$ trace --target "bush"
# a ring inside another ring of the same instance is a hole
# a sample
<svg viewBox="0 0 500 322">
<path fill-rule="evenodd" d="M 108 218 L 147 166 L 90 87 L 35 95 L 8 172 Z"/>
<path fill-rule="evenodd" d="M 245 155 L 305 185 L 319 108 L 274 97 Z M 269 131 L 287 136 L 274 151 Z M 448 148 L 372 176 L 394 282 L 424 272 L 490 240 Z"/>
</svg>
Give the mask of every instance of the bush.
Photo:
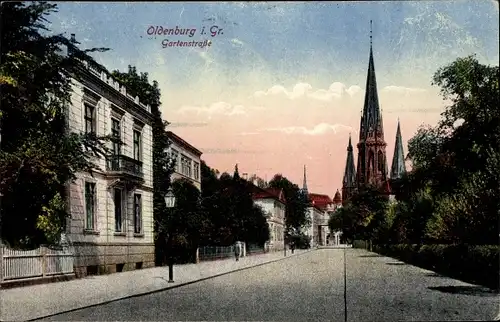
<svg viewBox="0 0 500 322">
<path fill-rule="evenodd" d="M 395 258 L 423 268 L 432 270 L 445 275 L 472 283 L 479 284 L 495 289 L 499 289 L 499 276 L 500 246 L 496 245 L 436 244 L 426 245 L 421 246 L 413 244 L 396 244 L 394 245 L 376 245 L 373 249 L 375 252 Z"/>
</svg>

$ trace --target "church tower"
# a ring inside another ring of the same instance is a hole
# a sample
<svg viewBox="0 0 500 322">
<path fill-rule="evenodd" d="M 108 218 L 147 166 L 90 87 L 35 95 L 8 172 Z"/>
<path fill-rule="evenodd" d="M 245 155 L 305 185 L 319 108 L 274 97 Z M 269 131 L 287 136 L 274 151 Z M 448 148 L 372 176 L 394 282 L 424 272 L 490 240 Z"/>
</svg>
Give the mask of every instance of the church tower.
<svg viewBox="0 0 500 322">
<path fill-rule="evenodd" d="M 304 164 L 303 181 L 303 186 L 301 190 L 302 194 L 303 195 L 306 202 L 308 202 L 309 198 L 308 188 L 307 187 L 306 171 L 306 167 Z"/>
<path fill-rule="evenodd" d="M 355 191 L 357 187 L 356 176 L 356 171 L 354 163 L 353 148 L 351 142 L 351 135 L 349 135 L 349 140 L 347 150 L 347 156 L 344 177 L 343 176 L 342 195 L 342 203 L 345 204 Z"/>
<path fill-rule="evenodd" d="M 404 156 L 403 145 L 399 119 L 398 122 L 396 137 L 394 153 L 392 162 L 391 171 L 391 179 L 396 179 L 401 178 L 402 175 L 406 173 L 406 170 Z"/>
<path fill-rule="evenodd" d="M 358 150 L 357 169 L 357 187 L 371 185 L 377 188 L 386 188 L 388 177 L 388 171 L 386 155 L 386 148 L 387 144 L 384 138 L 383 122 L 379 104 L 374 63 L 372 45 L 372 31 L 370 26 L 370 47 L 368 71 L 367 76 L 365 97 L 363 111 L 360 123 L 359 141 L 357 145 Z"/>
</svg>

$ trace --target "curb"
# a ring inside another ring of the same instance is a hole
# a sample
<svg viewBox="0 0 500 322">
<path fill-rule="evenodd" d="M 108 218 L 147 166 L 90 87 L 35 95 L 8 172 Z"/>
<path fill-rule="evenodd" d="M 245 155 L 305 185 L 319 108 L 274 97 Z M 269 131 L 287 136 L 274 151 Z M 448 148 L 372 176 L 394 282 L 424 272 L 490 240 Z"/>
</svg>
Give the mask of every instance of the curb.
<svg viewBox="0 0 500 322">
<path fill-rule="evenodd" d="M 84 306 L 72 309 L 66 310 L 60 312 L 47 315 L 26 320 L 24 321 L 34 321 L 44 319 L 63 314 L 73 312 L 79 310 L 103 305 L 126 299 L 148 295 L 161 292 L 204 281 L 210 279 L 230 274 L 235 272 L 242 271 L 248 269 L 265 265 L 271 263 L 280 261 L 285 260 L 291 257 L 300 256 L 309 252 L 316 250 L 317 249 L 310 249 L 298 254 L 289 255 L 286 257 L 280 258 L 257 264 L 249 266 L 210 276 L 201 278 L 193 281 L 185 282 L 165 287 L 155 290 L 145 292 L 126 296 L 114 299 L 108 300 L 98 303 Z M 0 322 L 5 320 L 1 319 L 0 318 Z"/>
</svg>

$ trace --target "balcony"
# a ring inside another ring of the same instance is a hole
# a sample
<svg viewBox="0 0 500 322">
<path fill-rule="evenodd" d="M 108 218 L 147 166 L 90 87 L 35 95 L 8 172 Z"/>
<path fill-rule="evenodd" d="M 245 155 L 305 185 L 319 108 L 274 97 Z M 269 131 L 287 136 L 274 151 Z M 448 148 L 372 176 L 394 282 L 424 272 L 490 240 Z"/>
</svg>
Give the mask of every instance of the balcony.
<svg viewBox="0 0 500 322">
<path fill-rule="evenodd" d="M 144 180 L 144 176 L 142 166 L 142 162 L 134 159 L 127 156 L 121 155 L 113 155 L 108 157 L 107 164 L 107 175 L 111 177 L 118 177 L 118 178 L 137 183 L 142 183 Z"/>
</svg>

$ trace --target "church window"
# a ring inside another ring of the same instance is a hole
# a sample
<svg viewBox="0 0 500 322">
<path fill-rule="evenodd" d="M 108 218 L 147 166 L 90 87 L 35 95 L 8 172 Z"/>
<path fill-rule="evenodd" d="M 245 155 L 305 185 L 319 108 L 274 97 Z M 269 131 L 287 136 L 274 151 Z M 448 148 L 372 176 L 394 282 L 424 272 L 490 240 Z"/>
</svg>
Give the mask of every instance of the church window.
<svg viewBox="0 0 500 322">
<path fill-rule="evenodd" d="M 375 170 L 374 153 L 375 152 L 371 151 L 369 153 L 369 161 L 368 165 L 369 171 L 373 171 Z"/>
<path fill-rule="evenodd" d="M 384 157 L 382 152 L 380 151 L 378 151 L 378 171 L 380 172 L 384 172 Z"/>
</svg>

